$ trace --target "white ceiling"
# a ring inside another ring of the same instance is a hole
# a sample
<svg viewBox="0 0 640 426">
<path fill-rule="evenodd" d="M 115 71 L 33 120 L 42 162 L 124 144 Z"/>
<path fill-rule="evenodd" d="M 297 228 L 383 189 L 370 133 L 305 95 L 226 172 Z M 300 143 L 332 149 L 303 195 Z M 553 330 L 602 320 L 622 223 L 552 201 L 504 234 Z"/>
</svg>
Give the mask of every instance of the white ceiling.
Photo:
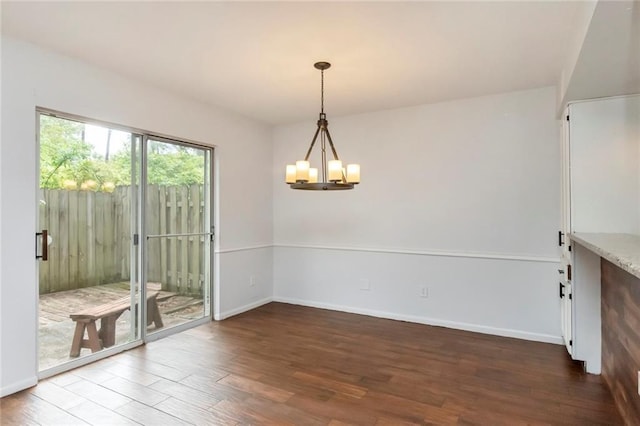
<svg viewBox="0 0 640 426">
<path fill-rule="evenodd" d="M 171 91 L 266 122 L 275 124 L 315 119 L 319 109 L 319 72 L 312 67 L 314 62 L 325 59 L 334 65 L 325 73 L 326 111 L 329 117 L 553 85 L 557 84 L 565 55 L 577 3 L 566 1 L 522 2 L 457 2 L 437 2 L 92 2 L 2 2 L 2 33 L 32 42 Z"/>
<path fill-rule="evenodd" d="M 634 3 L 629 1 L 607 1 L 598 3 L 593 15 L 585 38 L 565 97 L 565 101 L 570 101 L 620 95 L 640 93 L 640 0 Z"/>
</svg>

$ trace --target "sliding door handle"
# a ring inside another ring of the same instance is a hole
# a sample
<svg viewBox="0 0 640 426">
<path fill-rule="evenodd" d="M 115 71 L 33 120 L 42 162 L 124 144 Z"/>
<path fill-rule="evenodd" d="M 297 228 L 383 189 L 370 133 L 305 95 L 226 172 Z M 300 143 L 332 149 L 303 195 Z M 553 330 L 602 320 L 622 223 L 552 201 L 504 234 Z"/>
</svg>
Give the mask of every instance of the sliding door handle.
<svg viewBox="0 0 640 426">
<path fill-rule="evenodd" d="M 40 232 L 36 233 L 36 259 L 40 259 L 43 261 L 47 261 L 48 259 L 48 231 L 46 230 L 42 230 L 42 232 Z M 41 237 L 41 242 L 42 254 L 38 256 L 38 237 Z"/>
</svg>

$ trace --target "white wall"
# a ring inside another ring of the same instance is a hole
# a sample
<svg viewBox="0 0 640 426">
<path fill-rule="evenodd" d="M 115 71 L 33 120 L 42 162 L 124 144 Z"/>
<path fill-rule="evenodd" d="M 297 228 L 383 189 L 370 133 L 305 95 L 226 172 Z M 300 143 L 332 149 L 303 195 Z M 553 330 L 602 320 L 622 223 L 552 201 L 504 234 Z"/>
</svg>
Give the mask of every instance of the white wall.
<svg viewBox="0 0 640 426">
<path fill-rule="evenodd" d="M 271 301 L 273 294 L 273 255 L 272 244 L 236 249 L 221 250 L 220 257 L 224 274 L 220 282 L 226 284 L 221 287 L 218 299 L 220 303 L 220 309 L 215 318 L 221 320 L 256 307 Z"/>
<path fill-rule="evenodd" d="M 555 120 L 555 89 L 548 88 L 337 118 L 329 116 L 330 129 L 342 160 L 362 163 L 362 184 L 353 191 L 320 193 L 290 190 L 283 182 L 285 164 L 304 156 L 314 129 L 315 121 L 277 127 L 274 131 L 274 280 L 276 300 L 319 306 L 560 343 L 559 301 L 557 294 L 559 207 L 559 122 Z M 418 296 L 421 285 L 429 288 L 429 298 Z M 362 278 L 370 281 L 371 290 L 360 290 Z"/>
<path fill-rule="evenodd" d="M 631 94 L 640 92 L 640 12 L 640 3 L 634 0 L 613 1 L 597 0 L 587 0 L 579 3 L 572 27 L 573 31 L 572 37 L 569 41 L 565 63 L 562 70 L 559 93 L 558 116 L 562 114 L 563 109 L 568 103 L 573 101 Z"/>
<path fill-rule="evenodd" d="M 557 98 L 557 117 L 561 116 L 569 100 L 568 95 L 569 86 L 575 71 L 596 7 L 598 4 L 598 0 L 585 0 L 578 3 L 571 27 L 571 32 L 567 42 L 566 53 L 559 80 Z"/>
<path fill-rule="evenodd" d="M 629 96 L 573 103 L 569 106 L 570 117 L 571 216 L 572 232 L 600 232 L 640 234 L 640 96 Z"/>
<path fill-rule="evenodd" d="M 0 248 L 2 255 L 0 274 L 0 386 L 3 395 L 35 383 L 36 377 L 37 286 L 34 253 L 34 234 L 36 230 L 36 180 L 35 107 L 39 106 L 186 139 L 216 146 L 217 183 L 218 259 L 219 295 L 218 316 L 226 316 L 259 303 L 272 295 L 272 167 L 268 160 L 272 155 L 270 127 L 218 109 L 186 100 L 161 90 L 144 85 L 112 73 L 25 43 L 2 37 L 2 110 L 0 188 L 2 195 Z M 250 182 L 243 181 L 239 170 L 251 169 L 256 177 Z M 245 271 L 249 271 L 256 276 L 254 287 L 249 288 Z"/>
</svg>

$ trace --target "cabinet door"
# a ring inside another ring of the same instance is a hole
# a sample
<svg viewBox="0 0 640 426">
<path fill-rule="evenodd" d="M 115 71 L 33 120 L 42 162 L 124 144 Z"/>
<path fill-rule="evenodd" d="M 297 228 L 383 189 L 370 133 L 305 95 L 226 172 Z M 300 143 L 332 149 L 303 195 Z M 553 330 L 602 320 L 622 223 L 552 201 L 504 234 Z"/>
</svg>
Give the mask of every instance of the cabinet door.
<svg viewBox="0 0 640 426">
<path fill-rule="evenodd" d="M 561 275 L 559 292 L 561 307 L 561 327 L 563 339 L 566 347 L 570 355 L 573 355 L 573 317 L 572 310 L 573 306 L 572 285 L 571 281 L 564 277 L 567 277 L 566 273 Z M 563 263 L 565 272 L 566 271 L 570 270 L 569 265 Z"/>
<path fill-rule="evenodd" d="M 572 286 L 570 274 L 571 274 L 571 251 L 569 235 L 571 231 L 571 190 L 570 167 L 570 138 L 569 111 L 567 108 L 564 113 L 562 122 L 561 153 L 561 216 L 560 221 L 561 227 L 559 237 L 560 256 L 561 260 L 559 272 L 559 292 L 561 308 L 561 316 L 560 320 L 563 339 L 569 353 L 572 354 L 572 342 L 573 338 L 572 327 Z"/>
</svg>

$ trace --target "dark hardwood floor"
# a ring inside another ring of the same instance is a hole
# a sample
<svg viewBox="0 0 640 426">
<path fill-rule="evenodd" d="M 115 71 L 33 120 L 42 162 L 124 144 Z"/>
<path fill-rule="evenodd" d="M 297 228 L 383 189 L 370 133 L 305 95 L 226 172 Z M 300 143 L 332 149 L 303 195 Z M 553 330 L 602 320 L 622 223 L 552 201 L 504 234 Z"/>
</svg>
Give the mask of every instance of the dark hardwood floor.
<svg viewBox="0 0 640 426">
<path fill-rule="evenodd" d="M 532 342 L 277 303 L 271 304 L 221 322 L 214 322 L 43 381 L 38 386 L 1 400 L 1 420 L 5 425 L 138 424 L 160 425 L 191 424 L 401 425 L 406 424 L 518 425 L 523 424 L 611 425 L 622 424 L 611 397 L 600 376 L 585 375 L 578 364 L 572 363 L 562 346 Z"/>
</svg>

